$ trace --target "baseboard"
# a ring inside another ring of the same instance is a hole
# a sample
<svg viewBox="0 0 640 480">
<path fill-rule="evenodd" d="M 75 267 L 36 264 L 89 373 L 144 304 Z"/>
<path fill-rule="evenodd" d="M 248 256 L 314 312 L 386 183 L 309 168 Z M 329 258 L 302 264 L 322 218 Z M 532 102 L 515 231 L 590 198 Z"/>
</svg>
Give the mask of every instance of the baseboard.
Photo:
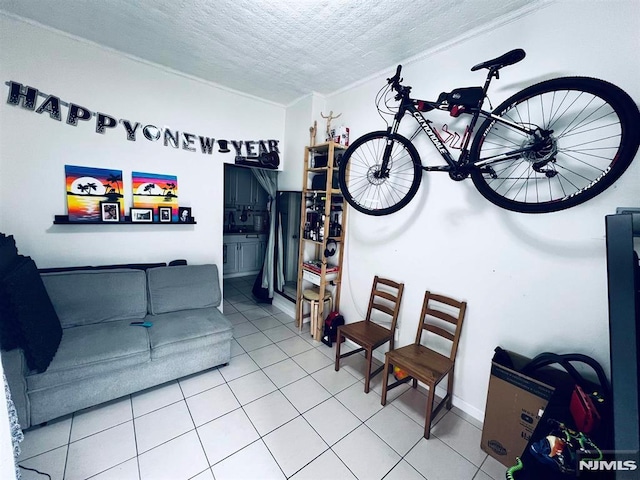
<svg viewBox="0 0 640 480">
<path fill-rule="evenodd" d="M 296 314 L 296 307 L 295 303 L 276 292 L 274 292 L 274 296 L 272 301 L 272 305 L 290 316 L 295 320 Z"/>
<path fill-rule="evenodd" d="M 223 274 L 223 279 L 229 279 L 242 277 L 253 276 L 257 276 L 260 272 L 260 270 L 257 270 L 253 271 L 246 271 L 242 272 L 232 273 Z"/>
</svg>

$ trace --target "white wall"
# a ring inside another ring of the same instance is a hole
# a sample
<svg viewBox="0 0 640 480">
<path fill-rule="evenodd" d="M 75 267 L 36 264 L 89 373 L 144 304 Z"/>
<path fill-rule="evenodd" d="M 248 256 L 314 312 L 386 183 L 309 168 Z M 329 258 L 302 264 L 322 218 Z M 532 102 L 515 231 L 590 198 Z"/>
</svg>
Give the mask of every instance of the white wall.
<svg viewBox="0 0 640 480">
<path fill-rule="evenodd" d="M 470 180 L 460 183 L 451 181 L 446 174 L 425 174 L 417 196 L 406 209 L 387 217 L 370 217 L 350 209 L 341 310 L 348 322 L 358 320 L 364 314 L 373 276 L 377 274 L 406 283 L 399 324 L 399 346 L 413 342 L 425 289 L 468 300 L 468 310 L 458 357 L 454 403 L 482 420 L 493 348 L 499 345 L 528 356 L 545 351 L 585 353 L 594 357 L 608 369 L 609 364 L 604 215 L 614 213 L 617 206 L 640 206 L 640 163 L 638 159 L 610 190 L 583 205 L 561 212 L 539 215 L 526 215 L 503 210 L 486 201 L 474 188 Z M 436 99 L 439 92 L 482 83 L 486 71 L 470 73 L 471 66 L 515 48 L 524 48 L 528 55 L 522 63 L 502 69 L 500 80 L 494 82 L 489 95 L 494 106 L 523 87 L 546 78 L 565 75 L 583 75 L 604 78 L 622 87 L 636 100 L 640 99 L 640 65 L 638 58 L 640 19 L 636 1 L 612 2 L 560 2 L 444 49 L 404 63 L 403 76 L 417 98 Z M 395 64 L 379 77 L 327 98 L 327 109 L 343 113 L 342 122 L 351 128 L 352 140 L 369 131 L 386 128 L 375 110 L 374 95 L 395 70 Z M 434 164 L 438 159 L 424 139 L 418 143 L 424 162 Z M 436 126 L 460 127 L 462 123 L 441 112 Z"/>
<path fill-rule="evenodd" d="M 289 190 L 298 191 L 302 189 L 302 185 L 305 147 L 310 144 L 310 127 L 317 121 L 316 143 L 323 143 L 325 137 L 326 121 L 321 118 L 322 111 L 325 105 L 326 97 L 314 92 L 297 100 L 287 107 L 285 124 L 286 140 L 284 147 L 283 156 L 287 159 L 286 168 L 278 177 L 278 189 L 282 191 Z"/>
<path fill-rule="evenodd" d="M 184 257 L 191 263 L 213 262 L 222 264 L 223 162 L 234 162 L 234 153 L 208 155 L 164 146 L 159 142 L 146 141 L 138 131 L 136 142 L 126 141 L 124 128 L 119 126 L 103 135 L 95 134 L 95 121 L 81 123 L 76 127 L 65 124 L 66 107 L 62 107 L 63 121 L 51 120 L 48 114 L 40 114 L 7 104 L 5 99 L 0 104 L 0 231 L 14 235 L 20 252 L 32 256 L 40 267 L 110 263 L 166 261 Z M 10 80 L 35 87 L 48 94 L 115 117 L 210 137 L 237 140 L 284 139 L 285 107 L 239 94 L 114 52 L 42 27 L 0 14 L 0 78 L 5 98 L 9 89 L 3 83 Z M 126 211 L 131 205 L 131 171 L 177 175 L 179 204 L 192 207 L 198 225 L 190 226 L 145 225 L 71 226 L 52 225 L 55 214 L 66 214 L 64 164 L 123 170 Z"/>
</svg>

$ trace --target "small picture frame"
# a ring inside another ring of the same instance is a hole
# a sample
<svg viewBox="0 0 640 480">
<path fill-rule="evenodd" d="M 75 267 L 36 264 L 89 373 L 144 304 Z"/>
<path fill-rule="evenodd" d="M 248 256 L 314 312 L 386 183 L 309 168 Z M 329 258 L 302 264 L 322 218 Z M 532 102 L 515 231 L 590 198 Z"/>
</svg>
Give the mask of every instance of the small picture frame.
<svg viewBox="0 0 640 480">
<path fill-rule="evenodd" d="M 153 222 L 153 208 L 131 208 L 130 210 L 131 222 L 136 223 L 149 223 Z"/>
<path fill-rule="evenodd" d="M 102 201 L 100 204 L 100 217 L 102 222 L 120 222 L 120 205 L 118 202 L 114 202 Z"/>
<path fill-rule="evenodd" d="M 192 221 L 192 217 L 191 208 L 189 207 L 179 207 L 179 211 L 178 220 L 181 223 L 191 223 Z"/>
<path fill-rule="evenodd" d="M 170 207 L 158 207 L 158 214 L 159 222 L 164 223 L 170 223 L 172 220 L 172 208 Z"/>
</svg>

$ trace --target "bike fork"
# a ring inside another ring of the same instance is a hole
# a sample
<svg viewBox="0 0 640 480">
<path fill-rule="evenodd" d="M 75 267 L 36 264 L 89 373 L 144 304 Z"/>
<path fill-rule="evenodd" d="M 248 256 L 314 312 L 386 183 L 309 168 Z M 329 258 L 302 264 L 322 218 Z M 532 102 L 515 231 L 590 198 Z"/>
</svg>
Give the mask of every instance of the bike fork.
<svg viewBox="0 0 640 480">
<path fill-rule="evenodd" d="M 388 176 L 390 170 L 389 165 L 393 144 L 392 135 L 396 133 L 398 129 L 399 125 L 399 121 L 396 119 L 391 127 L 388 127 L 387 132 L 388 136 L 387 137 L 385 148 L 383 153 L 382 162 L 379 170 L 377 173 L 380 178 L 384 178 Z"/>
</svg>

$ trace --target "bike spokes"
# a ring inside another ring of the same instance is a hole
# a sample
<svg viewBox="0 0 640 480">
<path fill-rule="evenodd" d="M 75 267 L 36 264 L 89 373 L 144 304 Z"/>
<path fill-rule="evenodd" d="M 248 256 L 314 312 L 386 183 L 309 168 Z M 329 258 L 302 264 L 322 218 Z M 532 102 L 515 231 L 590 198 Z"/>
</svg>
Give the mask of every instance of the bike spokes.
<svg viewBox="0 0 640 480">
<path fill-rule="evenodd" d="M 586 191 L 602 179 L 616 163 L 621 147 L 623 130 L 621 114 L 609 102 L 598 94 L 575 89 L 552 90 L 525 97 L 509 105 L 497 114 L 507 121 L 534 129 L 531 135 L 496 120 L 483 126 L 482 138 L 476 146 L 477 163 L 485 161 L 483 170 L 483 180 L 488 188 L 507 203 L 512 202 L 519 204 L 547 204 L 565 201 Z M 480 182 L 476 174 L 476 183 Z"/>
<path fill-rule="evenodd" d="M 358 210 L 364 213 L 379 215 L 391 213 L 401 208 L 414 196 L 419 184 L 421 172 L 414 147 L 405 138 L 398 136 L 393 136 L 391 141 L 385 132 L 376 132 L 364 137 L 353 144 L 342 159 L 348 167 L 348 177 L 345 170 L 340 172 L 341 187 L 348 202 Z M 385 150 L 389 152 L 388 158 L 385 162 Z"/>
</svg>

